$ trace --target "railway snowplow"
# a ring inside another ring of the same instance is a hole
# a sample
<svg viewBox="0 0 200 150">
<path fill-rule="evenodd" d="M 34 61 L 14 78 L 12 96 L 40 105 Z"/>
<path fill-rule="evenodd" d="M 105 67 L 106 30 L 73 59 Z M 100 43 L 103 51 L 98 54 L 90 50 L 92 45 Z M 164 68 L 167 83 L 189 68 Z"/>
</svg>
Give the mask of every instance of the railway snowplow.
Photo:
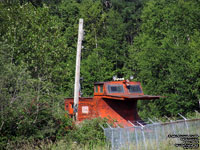
<svg viewBox="0 0 200 150">
<path fill-rule="evenodd" d="M 78 114 L 76 120 L 78 122 L 80 122 L 86 119 L 90 119 L 98 117 L 105 118 L 105 117 L 109 119 L 109 120 L 113 120 L 117 121 L 118 124 L 123 126 L 126 127 L 133 126 L 129 123 L 131 122 L 135 122 L 139 120 L 141 120 L 138 114 L 137 109 L 137 101 L 140 100 L 152 100 L 159 99 L 161 96 L 144 95 L 140 82 L 136 82 L 127 80 L 116 80 L 118 81 L 98 82 L 94 83 L 94 96 L 92 97 L 79 97 L 79 100 L 77 110 L 74 109 L 74 98 L 65 98 L 65 109 L 69 115 L 69 116 L 73 117 L 76 111 Z"/>
</svg>

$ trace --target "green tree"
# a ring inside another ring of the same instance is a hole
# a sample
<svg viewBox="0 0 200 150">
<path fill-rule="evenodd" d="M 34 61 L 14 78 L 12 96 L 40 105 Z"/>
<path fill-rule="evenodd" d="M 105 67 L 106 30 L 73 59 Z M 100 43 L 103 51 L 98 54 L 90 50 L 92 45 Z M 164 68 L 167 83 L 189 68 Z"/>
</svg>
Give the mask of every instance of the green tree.
<svg viewBox="0 0 200 150">
<path fill-rule="evenodd" d="M 51 82 L 55 85 L 55 89 L 66 90 L 65 87 L 66 82 L 62 82 L 68 78 L 69 78 L 70 72 L 68 68 L 69 64 L 67 61 L 70 52 L 70 48 L 68 46 L 65 38 L 68 31 L 63 32 L 64 25 L 61 19 L 56 16 L 50 15 L 48 7 L 44 5 L 43 7 L 36 8 L 28 3 L 21 6 L 19 5 L 13 5 L 9 7 L 4 7 L 0 14 L 4 18 L 0 25 L 7 28 L 1 28 L 1 40 L 7 42 L 5 43 L 14 45 L 13 52 L 13 63 L 19 65 L 22 63 L 28 64 L 27 65 L 32 77 L 35 78 Z"/>
<path fill-rule="evenodd" d="M 59 110 L 61 109 L 59 106 L 58 99 L 64 98 L 57 94 L 55 94 L 51 84 L 47 82 L 36 79 L 31 78 L 30 73 L 27 68 L 27 64 L 16 65 L 12 63 L 12 52 L 13 46 L 9 45 L 2 42 L 0 48 L 0 70 L 1 68 L 0 77 L 0 140 L 0 149 L 6 149 L 8 142 L 14 142 L 19 143 L 24 140 L 30 140 L 28 141 L 46 139 L 54 140 L 56 139 L 65 132 L 64 128 L 67 123 L 64 119 L 64 112 Z M 62 117 L 58 117 L 59 114 Z"/>
<path fill-rule="evenodd" d="M 58 39 L 62 40 L 62 33 L 57 25 L 56 18 L 48 16 L 48 7 L 40 8 L 34 8 L 31 4 L 19 5 L 0 3 L 1 10 L 0 15 L 1 22 L 0 31 L 1 35 L 0 40 L 0 100 L 0 145 L 0 149 L 6 148 L 7 144 L 9 141 L 18 143 L 23 140 L 34 140 L 49 139 L 53 141 L 66 132 L 64 128 L 67 122 L 64 119 L 64 111 L 60 111 L 61 108 L 59 102 L 63 97 L 56 88 L 60 86 L 63 80 L 59 83 L 56 82 L 64 76 L 61 75 L 65 70 L 55 70 L 59 67 L 66 67 L 62 63 L 66 62 L 64 52 L 59 50 L 66 50 L 63 41 L 59 41 Z M 41 19 L 46 17 L 51 19 L 45 20 Z M 58 40 L 57 43 L 52 40 L 53 38 Z M 57 55 L 64 56 L 61 58 Z M 62 76 L 56 76 L 59 74 Z M 60 115 L 63 117 L 58 117 Z"/>
<path fill-rule="evenodd" d="M 199 23 L 197 20 L 200 16 L 199 10 L 200 8 L 197 1 L 185 1 L 181 0 L 175 1 L 168 1 L 164 0 L 160 1 L 154 0 L 156 1 L 149 1 L 144 8 L 142 15 L 142 23 L 140 35 L 134 40 L 134 44 L 130 51 L 130 57 L 133 62 L 132 67 L 135 72 L 135 76 L 143 83 L 145 91 L 149 94 L 158 94 L 168 96 L 164 99 L 159 101 L 149 102 L 142 102 L 149 106 L 148 110 L 154 114 L 157 110 L 159 111 L 158 115 L 177 115 L 177 113 L 185 113 L 193 111 L 198 108 L 198 95 L 191 91 L 195 91 L 199 88 L 194 86 L 199 77 L 196 73 L 200 71 L 193 69 L 192 65 L 196 64 L 197 59 L 193 57 L 200 54 L 197 53 L 198 49 L 190 49 L 191 37 L 195 32 L 195 28 L 199 33 Z"/>
</svg>

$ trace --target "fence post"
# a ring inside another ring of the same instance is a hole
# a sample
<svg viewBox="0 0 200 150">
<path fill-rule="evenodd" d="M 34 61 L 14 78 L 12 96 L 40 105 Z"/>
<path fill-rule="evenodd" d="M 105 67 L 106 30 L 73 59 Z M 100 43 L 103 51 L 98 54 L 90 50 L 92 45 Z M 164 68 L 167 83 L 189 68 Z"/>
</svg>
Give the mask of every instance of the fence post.
<svg viewBox="0 0 200 150">
<path fill-rule="evenodd" d="M 166 136 L 164 126 L 161 126 L 161 129 L 163 133 L 163 137 L 166 138 Z M 158 120 L 159 123 L 162 123 L 162 121 L 157 118 L 154 119 Z"/>
<path fill-rule="evenodd" d="M 100 124 L 99 124 L 101 128 L 105 131 L 105 128 Z"/>
<path fill-rule="evenodd" d="M 157 148 L 159 150 L 158 138 L 158 134 L 157 131 L 156 126 L 160 124 L 153 122 L 149 117 L 148 119 L 153 125 L 156 138 L 156 142 Z"/>
<path fill-rule="evenodd" d="M 112 134 L 110 135 L 112 135 L 112 139 L 111 143 L 112 147 L 112 150 L 114 150 L 114 140 L 113 129 L 111 129 Z"/>
<path fill-rule="evenodd" d="M 114 141 L 113 128 L 107 123 L 106 123 L 111 130 L 111 144 L 112 150 L 114 150 Z"/>
<path fill-rule="evenodd" d="M 157 149 L 159 150 L 158 135 L 156 127 L 156 124 L 154 130 L 155 131 L 156 139 Z"/>
<path fill-rule="evenodd" d="M 179 113 L 178 114 L 184 119 L 184 123 L 185 122 L 188 133 L 189 136 L 189 130 L 187 122 L 187 118 L 186 118 L 182 115 Z"/>
<path fill-rule="evenodd" d="M 129 133 L 128 129 L 130 128 L 127 128 L 127 132 L 128 140 L 128 150 L 129 150 L 129 146 L 130 140 Z"/>
<path fill-rule="evenodd" d="M 143 127 L 141 127 L 142 135 L 143 137 L 143 141 L 145 146 L 145 150 L 147 150 L 146 140 L 145 139 L 145 135 L 143 129 Z"/>
<path fill-rule="evenodd" d="M 123 141 L 122 143 L 122 136 L 121 138 L 122 134 L 121 131 L 122 133 L 121 129 L 122 130 L 117 123 L 115 123 L 120 132 L 119 131 L 119 135 L 120 139 L 119 138 L 120 147 L 122 147 L 123 143 L 122 145 Z"/>
<path fill-rule="evenodd" d="M 145 126 L 144 126 L 140 123 L 137 121 L 137 122 L 141 127 L 142 134 L 143 138 L 143 141 L 145 146 L 145 150 L 147 150 L 147 147 L 145 137 L 144 130 L 143 130 Z"/>
<path fill-rule="evenodd" d="M 135 135 L 136 139 L 136 150 L 138 150 L 138 142 L 137 129 L 135 125 L 130 121 L 128 121 L 134 128 Z"/>
</svg>

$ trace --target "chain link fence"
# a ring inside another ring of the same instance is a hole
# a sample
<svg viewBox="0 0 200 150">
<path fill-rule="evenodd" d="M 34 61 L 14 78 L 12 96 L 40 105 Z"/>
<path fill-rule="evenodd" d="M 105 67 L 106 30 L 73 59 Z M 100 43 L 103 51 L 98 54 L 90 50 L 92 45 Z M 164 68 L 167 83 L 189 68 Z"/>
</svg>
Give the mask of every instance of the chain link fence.
<svg viewBox="0 0 200 150">
<path fill-rule="evenodd" d="M 109 126 L 108 124 L 109 128 L 103 128 L 104 130 L 105 135 L 108 141 L 110 141 L 112 150 L 147 150 L 176 149 L 182 147 L 184 147 L 184 143 L 186 143 L 185 148 L 191 147 L 189 148 L 198 149 L 199 147 L 200 125 L 200 119 L 195 119 L 187 120 L 185 117 L 184 120 L 170 121 L 172 122 L 165 123 L 153 122 L 153 121 L 149 119 L 152 123 L 153 124 L 146 124 L 143 122 L 128 122 L 133 125 L 130 127 L 121 128 L 118 126 L 119 127 L 113 128 Z M 186 142 L 184 142 L 184 139 L 186 139 Z M 166 146 L 172 146 L 171 148 Z"/>
</svg>

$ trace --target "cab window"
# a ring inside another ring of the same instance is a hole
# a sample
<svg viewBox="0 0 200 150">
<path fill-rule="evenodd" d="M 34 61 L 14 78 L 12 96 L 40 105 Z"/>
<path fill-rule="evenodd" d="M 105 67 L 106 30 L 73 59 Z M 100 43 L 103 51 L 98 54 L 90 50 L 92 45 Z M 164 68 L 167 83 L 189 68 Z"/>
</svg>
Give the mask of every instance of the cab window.
<svg viewBox="0 0 200 150">
<path fill-rule="evenodd" d="M 98 85 L 95 85 L 95 92 L 98 93 Z"/>
<path fill-rule="evenodd" d="M 100 93 L 103 93 L 103 85 L 100 85 Z"/>
<path fill-rule="evenodd" d="M 142 93 L 142 91 L 140 87 L 140 85 L 130 85 L 127 87 L 129 91 L 129 93 Z"/>
<path fill-rule="evenodd" d="M 108 92 L 111 93 L 124 93 L 124 90 L 123 85 L 115 84 L 111 84 L 113 85 L 107 85 Z"/>
</svg>

